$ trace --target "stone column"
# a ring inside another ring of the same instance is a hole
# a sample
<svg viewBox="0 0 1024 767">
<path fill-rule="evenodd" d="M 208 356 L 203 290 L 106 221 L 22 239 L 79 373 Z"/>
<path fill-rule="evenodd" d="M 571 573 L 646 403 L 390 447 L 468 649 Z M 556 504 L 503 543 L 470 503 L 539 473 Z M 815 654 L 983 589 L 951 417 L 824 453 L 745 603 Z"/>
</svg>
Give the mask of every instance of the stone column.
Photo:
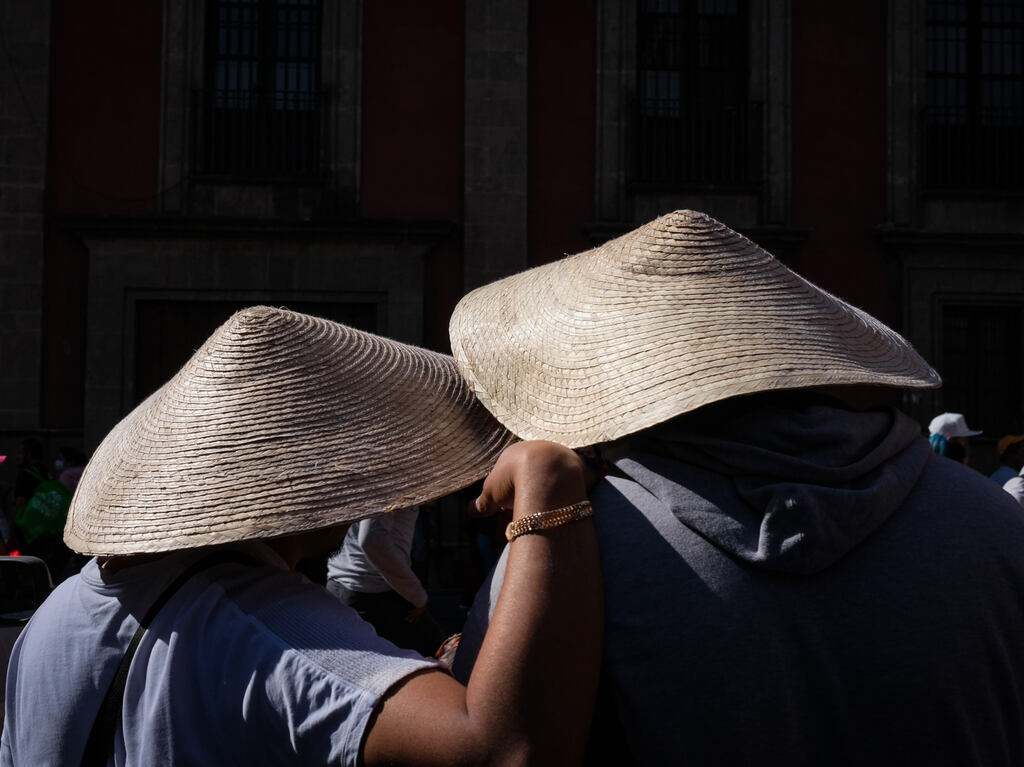
<svg viewBox="0 0 1024 767">
<path fill-rule="evenodd" d="M 51 9 L 48 0 L 1 0 L 0 5 L 0 363 L 4 371 L 0 381 L 0 431 L 38 428 L 39 409 L 44 243 L 44 196 L 46 165 Z"/>
<path fill-rule="evenodd" d="M 481 0 L 465 4 L 465 53 L 464 286 L 466 291 L 498 278 L 523 269 L 527 266 L 527 117 L 528 75 L 527 58 L 528 0 Z"/>
</svg>

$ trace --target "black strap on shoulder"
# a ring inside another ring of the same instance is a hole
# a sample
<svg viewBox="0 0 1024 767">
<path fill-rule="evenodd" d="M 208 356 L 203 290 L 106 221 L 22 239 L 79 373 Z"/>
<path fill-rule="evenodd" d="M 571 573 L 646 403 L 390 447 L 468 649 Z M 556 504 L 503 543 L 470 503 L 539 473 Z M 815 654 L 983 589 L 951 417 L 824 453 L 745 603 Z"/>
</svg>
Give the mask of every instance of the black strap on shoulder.
<svg viewBox="0 0 1024 767">
<path fill-rule="evenodd" d="M 256 567 L 265 564 L 256 558 L 237 551 L 226 550 L 213 553 L 196 561 L 180 573 L 163 591 L 145 614 L 129 644 L 104 698 L 89 736 L 82 762 L 83 767 L 106 767 L 113 752 L 115 733 L 121 724 L 123 695 L 131 662 L 144 634 L 155 617 L 171 598 L 187 581 L 200 572 L 220 564 L 231 562 Z"/>
</svg>

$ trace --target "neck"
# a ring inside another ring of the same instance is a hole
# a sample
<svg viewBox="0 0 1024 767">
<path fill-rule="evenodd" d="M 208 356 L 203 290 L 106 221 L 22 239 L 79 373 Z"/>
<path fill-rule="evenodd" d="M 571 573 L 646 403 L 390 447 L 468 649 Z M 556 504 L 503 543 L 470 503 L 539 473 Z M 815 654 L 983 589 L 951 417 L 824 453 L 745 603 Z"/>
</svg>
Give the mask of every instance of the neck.
<svg viewBox="0 0 1024 767">
<path fill-rule="evenodd" d="M 337 526 L 322 528 L 284 537 L 265 540 L 266 544 L 276 551 L 291 569 L 294 569 L 303 558 L 329 555 L 339 548 L 350 525 L 346 523 Z"/>
</svg>

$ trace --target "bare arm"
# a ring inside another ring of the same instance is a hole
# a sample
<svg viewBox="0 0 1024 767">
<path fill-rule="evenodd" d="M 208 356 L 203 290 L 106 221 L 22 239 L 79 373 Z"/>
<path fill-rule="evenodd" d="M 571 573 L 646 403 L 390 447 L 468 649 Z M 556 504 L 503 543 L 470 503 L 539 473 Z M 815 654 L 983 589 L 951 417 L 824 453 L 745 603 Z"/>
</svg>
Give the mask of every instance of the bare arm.
<svg viewBox="0 0 1024 767">
<path fill-rule="evenodd" d="M 603 606 L 599 563 L 592 521 L 587 519 L 535 534 L 523 535 L 511 543 L 506 578 L 488 631 L 467 688 L 443 671 L 433 671 L 408 679 L 384 703 L 368 735 L 364 750 L 365 764 L 474 765 L 496 764 L 565 765 L 579 762 L 584 751 L 595 696 L 601 652 Z M 485 482 L 479 505 L 484 513 L 511 506 L 514 518 L 565 506 L 586 497 L 583 463 L 572 451 L 549 442 L 525 442 L 506 449 Z"/>
</svg>

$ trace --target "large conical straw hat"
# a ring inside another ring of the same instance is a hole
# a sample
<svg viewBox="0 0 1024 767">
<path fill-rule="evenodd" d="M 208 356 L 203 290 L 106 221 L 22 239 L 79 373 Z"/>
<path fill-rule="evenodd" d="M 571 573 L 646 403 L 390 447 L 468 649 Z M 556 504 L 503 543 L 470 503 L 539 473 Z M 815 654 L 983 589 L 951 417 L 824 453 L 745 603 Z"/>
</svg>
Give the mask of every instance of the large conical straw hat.
<svg viewBox="0 0 1024 767">
<path fill-rule="evenodd" d="M 513 438 L 475 400 L 450 357 L 369 334 L 326 320 L 266 306 L 239 311 L 217 330 L 174 377 L 120 422 L 98 447 L 83 474 L 68 515 L 64 538 L 71 549 L 88 554 L 128 554 L 174 550 L 247 539 L 273 537 L 326 527 L 422 503 L 457 490 L 482 477 Z"/>
<path fill-rule="evenodd" d="M 872 317 L 807 282 L 754 243 L 705 214 L 680 209 L 591 250 L 511 276 L 474 290 L 459 302 L 449 323 L 453 354 L 472 389 L 497 419 L 522 438 L 552 440 L 574 448 L 610 441 L 721 399 L 767 390 L 855 384 L 929 388 L 941 385 L 940 377 L 902 337 Z"/>
</svg>

